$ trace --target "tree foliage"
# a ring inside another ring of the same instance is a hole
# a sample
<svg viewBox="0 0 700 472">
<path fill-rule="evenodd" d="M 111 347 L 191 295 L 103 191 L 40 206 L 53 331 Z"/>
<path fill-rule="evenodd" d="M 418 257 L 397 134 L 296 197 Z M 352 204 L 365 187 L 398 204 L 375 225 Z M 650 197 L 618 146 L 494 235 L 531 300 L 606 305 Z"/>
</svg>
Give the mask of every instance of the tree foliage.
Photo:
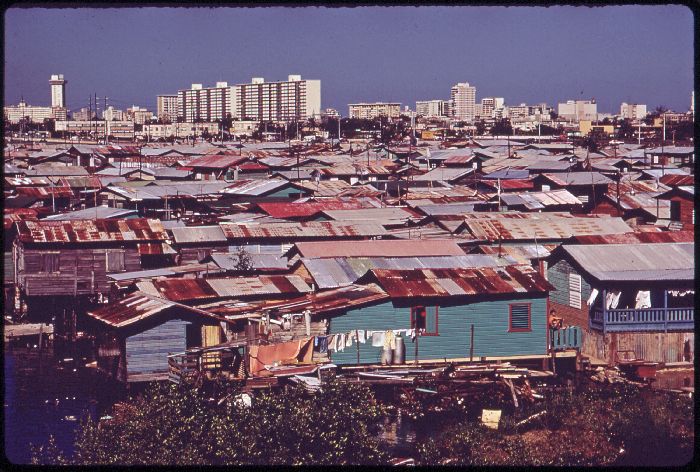
<svg viewBox="0 0 700 472">
<path fill-rule="evenodd" d="M 211 398 L 200 389 L 169 384 L 155 386 L 131 401 L 115 405 L 112 419 L 96 423 L 89 420 L 82 424 L 76 438 L 74 456 L 66 458 L 52 440 L 47 447 L 36 449 L 32 458 L 35 464 L 91 465 L 98 464 L 141 465 L 291 465 L 314 464 L 322 465 L 379 464 L 387 459 L 376 436 L 384 411 L 367 387 L 331 381 L 318 393 L 309 393 L 300 386 L 290 386 L 279 392 L 263 392 L 251 394 L 252 400 L 250 406 L 239 400 L 236 389 Z"/>
</svg>

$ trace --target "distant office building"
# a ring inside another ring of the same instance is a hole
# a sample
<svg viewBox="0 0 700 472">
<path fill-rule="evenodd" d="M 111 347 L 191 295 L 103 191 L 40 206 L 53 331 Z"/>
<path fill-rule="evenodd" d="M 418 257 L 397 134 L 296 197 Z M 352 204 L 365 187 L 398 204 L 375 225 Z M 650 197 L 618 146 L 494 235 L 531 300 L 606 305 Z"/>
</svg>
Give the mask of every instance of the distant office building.
<svg viewBox="0 0 700 472">
<path fill-rule="evenodd" d="M 231 89 L 226 82 L 217 82 L 215 87 L 203 88 L 201 84 L 192 84 L 191 89 L 178 91 L 177 98 L 177 116 L 186 122 L 207 121 L 214 121 L 226 118 L 228 113 L 231 113 Z"/>
<path fill-rule="evenodd" d="M 451 92 L 451 106 L 452 116 L 456 119 L 469 122 L 473 122 L 475 118 L 476 106 L 476 88 L 467 82 L 459 83 L 452 87 Z"/>
<path fill-rule="evenodd" d="M 429 117 L 441 117 L 449 115 L 449 101 L 441 100 L 428 100 L 424 101 L 416 101 L 416 113 L 418 116 Z"/>
<path fill-rule="evenodd" d="M 373 119 L 382 116 L 392 118 L 396 118 L 400 116 L 401 112 L 401 103 L 378 102 L 373 103 L 363 103 L 349 104 L 349 118 L 366 119 Z"/>
<path fill-rule="evenodd" d="M 126 119 L 125 113 L 121 110 L 116 109 L 115 110 L 113 106 L 109 106 L 106 110 L 103 111 L 102 116 L 103 119 L 109 121 L 125 121 Z"/>
<path fill-rule="evenodd" d="M 178 111 L 178 97 L 177 93 L 172 95 L 157 95 L 157 118 L 164 121 L 175 121 L 177 117 Z"/>
<path fill-rule="evenodd" d="M 67 82 L 62 74 L 56 75 L 51 75 L 49 83 L 51 88 L 51 107 L 58 108 L 66 108 L 66 102 L 65 85 Z"/>
<path fill-rule="evenodd" d="M 126 117 L 128 121 L 132 121 L 136 124 L 143 124 L 150 121 L 153 117 L 153 113 L 146 109 L 142 108 L 138 106 L 133 106 L 126 110 Z"/>
<path fill-rule="evenodd" d="M 52 107 L 42 107 L 27 105 L 26 102 L 22 99 L 17 106 L 4 106 L 4 116 L 6 121 L 10 123 L 19 123 L 22 119 L 26 119 L 31 122 L 36 123 L 40 123 L 47 119 L 53 118 Z"/>
<path fill-rule="evenodd" d="M 597 121 L 597 105 L 594 99 L 590 100 L 569 100 L 565 103 L 558 103 L 558 113 L 559 117 L 569 120 L 577 121 L 586 120 Z"/>
<path fill-rule="evenodd" d="M 635 120 L 641 120 L 647 116 L 647 109 L 646 105 L 642 104 L 630 104 L 623 102 L 621 106 L 620 116 L 624 119 Z"/>
<path fill-rule="evenodd" d="M 332 118 L 340 118 L 340 114 L 336 109 L 332 108 L 327 108 L 321 113 L 322 119 L 323 117 Z"/>
<path fill-rule="evenodd" d="M 522 103 L 520 105 L 516 105 L 507 107 L 507 117 L 513 122 L 526 121 L 529 115 L 529 109 L 528 104 Z"/>
<path fill-rule="evenodd" d="M 480 105 L 480 113 L 479 115 L 483 118 L 495 118 L 496 110 L 504 108 L 504 97 L 486 97 L 482 99 Z"/>
<path fill-rule="evenodd" d="M 93 110 L 91 115 L 91 110 L 87 108 L 82 108 L 77 111 L 72 111 L 72 121 L 88 121 L 96 118 Z"/>
<path fill-rule="evenodd" d="M 283 121 L 304 120 L 315 117 L 321 117 L 321 80 L 302 80 L 301 75 L 289 75 L 287 81 L 275 82 L 265 82 L 263 78 L 252 78 L 251 83 L 234 85 L 231 89 L 231 108 L 233 117 L 246 121 Z"/>
</svg>

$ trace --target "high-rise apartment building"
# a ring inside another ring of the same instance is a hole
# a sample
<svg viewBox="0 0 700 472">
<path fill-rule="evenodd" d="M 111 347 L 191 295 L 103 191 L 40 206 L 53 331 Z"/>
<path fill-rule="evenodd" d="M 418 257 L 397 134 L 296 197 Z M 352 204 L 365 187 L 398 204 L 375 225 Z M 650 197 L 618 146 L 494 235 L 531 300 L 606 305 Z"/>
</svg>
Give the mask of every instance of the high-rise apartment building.
<svg viewBox="0 0 700 472">
<path fill-rule="evenodd" d="M 558 103 L 558 115 L 562 118 L 575 121 L 588 120 L 593 121 L 597 121 L 597 105 L 594 99 L 590 100 L 569 100 L 565 103 Z"/>
<path fill-rule="evenodd" d="M 201 84 L 192 84 L 191 89 L 178 91 L 177 98 L 177 116 L 187 122 L 206 121 L 211 122 L 226 118 L 228 113 L 231 113 L 231 98 L 232 94 L 227 82 L 217 82 L 215 87 L 203 88 Z"/>
<path fill-rule="evenodd" d="M 416 101 L 416 114 L 420 116 L 427 117 L 437 117 L 448 116 L 449 112 L 449 102 L 444 100 L 428 100 L 424 101 Z"/>
<path fill-rule="evenodd" d="M 303 120 L 321 115 L 321 85 L 320 80 L 302 80 L 301 75 L 289 75 L 287 81 L 273 82 L 265 82 L 263 78 L 253 78 L 251 83 L 234 85 L 231 89 L 231 108 L 233 117 L 246 121 L 284 121 Z"/>
<path fill-rule="evenodd" d="M 56 75 L 51 75 L 49 83 L 51 88 L 51 107 L 62 108 L 66 108 L 66 102 L 65 85 L 67 82 L 62 74 Z"/>
<path fill-rule="evenodd" d="M 459 83 L 452 87 L 451 92 L 451 106 L 452 116 L 457 119 L 469 122 L 473 122 L 475 118 L 476 90 L 475 86 L 471 86 L 467 81 L 463 83 Z"/>
<path fill-rule="evenodd" d="M 138 106 L 133 106 L 126 110 L 126 117 L 128 121 L 132 121 L 136 124 L 143 124 L 151 120 L 153 116 L 152 112 L 146 109 L 142 108 Z"/>
<path fill-rule="evenodd" d="M 366 119 L 373 119 L 382 116 L 392 118 L 396 118 L 400 116 L 401 112 L 401 103 L 376 102 L 374 103 L 363 103 L 349 104 L 349 118 Z"/>
<path fill-rule="evenodd" d="M 498 110 L 499 110 L 499 116 L 502 116 L 502 111 L 504 107 L 504 98 L 500 97 L 486 97 L 482 99 L 480 104 L 475 104 L 475 117 L 478 117 L 482 119 L 490 119 L 495 118 Z"/>
<path fill-rule="evenodd" d="M 637 120 L 641 120 L 647 116 L 647 106 L 644 104 L 630 104 L 623 102 L 621 106 L 620 116 L 624 119 Z"/>
<path fill-rule="evenodd" d="M 106 110 L 103 111 L 102 116 L 103 119 L 109 121 L 125 121 L 125 115 L 123 111 L 116 109 L 112 106 L 108 106 Z"/>
<path fill-rule="evenodd" d="M 178 115 L 178 94 L 171 95 L 170 93 L 166 95 L 157 95 L 157 117 L 164 121 L 175 121 Z"/>
</svg>

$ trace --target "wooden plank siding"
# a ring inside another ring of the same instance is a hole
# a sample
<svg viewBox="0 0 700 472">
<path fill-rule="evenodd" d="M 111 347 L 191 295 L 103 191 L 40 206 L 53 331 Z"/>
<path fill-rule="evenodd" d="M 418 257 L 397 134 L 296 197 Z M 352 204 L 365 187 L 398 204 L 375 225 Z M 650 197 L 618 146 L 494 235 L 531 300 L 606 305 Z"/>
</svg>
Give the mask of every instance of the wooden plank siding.
<svg viewBox="0 0 700 472">
<path fill-rule="evenodd" d="M 452 306 L 438 306 L 438 335 L 421 336 L 418 342 L 418 360 L 462 359 L 470 356 L 470 326 L 474 324 L 474 342 L 473 355 L 476 360 L 481 357 L 504 357 L 530 355 L 543 355 L 547 354 L 546 297 L 511 300 L 485 301 L 471 304 Z M 410 308 L 395 308 L 391 303 L 387 303 L 350 311 L 344 315 L 333 318 L 330 323 L 330 333 L 344 333 L 357 329 L 373 330 L 410 329 Z M 531 303 L 531 331 L 509 332 L 509 307 L 511 303 Z M 370 340 L 360 346 L 360 363 L 380 363 L 382 347 L 373 347 Z M 337 364 L 357 364 L 357 345 L 356 344 L 339 352 L 332 352 L 331 361 Z M 409 338 L 404 337 L 407 364 L 415 359 L 415 343 Z"/>
<path fill-rule="evenodd" d="M 200 245 L 192 246 L 184 246 L 178 247 L 175 245 L 178 251 L 178 255 L 179 265 L 185 264 L 196 263 L 209 255 L 214 251 L 221 252 L 227 252 L 229 247 L 229 243 L 223 243 L 216 245 L 204 242 Z"/>
<path fill-rule="evenodd" d="M 186 350 L 186 326 L 191 323 L 181 320 L 173 319 L 140 333 L 127 337 L 125 341 L 126 357 L 127 381 L 131 379 L 132 375 L 138 375 L 140 380 L 148 380 L 149 376 L 144 374 L 151 374 L 154 379 L 160 374 L 168 372 L 167 354 L 171 353 L 182 352 Z"/>
<path fill-rule="evenodd" d="M 21 259 L 20 264 L 20 271 L 17 278 L 18 282 L 24 289 L 25 295 L 30 296 L 63 295 L 86 295 L 109 292 L 110 282 L 106 276 L 107 272 L 106 253 L 110 251 L 124 251 L 124 271 L 136 271 L 141 269 L 141 259 L 137 248 L 113 249 L 100 248 L 96 249 L 62 249 L 55 251 L 21 248 L 18 255 Z M 42 255 L 50 252 L 58 252 L 59 256 L 58 272 L 41 272 L 41 263 Z"/>
<path fill-rule="evenodd" d="M 573 266 L 567 260 L 561 260 L 553 265 L 549 266 L 547 273 L 548 280 L 556 289 L 550 292 L 550 300 L 561 305 L 566 305 L 574 309 L 579 309 L 570 303 L 571 299 L 570 286 L 570 274 L 579 275 Z M 586 302 L 590 296 L 592 289 L 591 285 L 581 275 L 581 312 L 585 317 L 585 326 L 588 326 L 587 309 Z"/>
</svg>

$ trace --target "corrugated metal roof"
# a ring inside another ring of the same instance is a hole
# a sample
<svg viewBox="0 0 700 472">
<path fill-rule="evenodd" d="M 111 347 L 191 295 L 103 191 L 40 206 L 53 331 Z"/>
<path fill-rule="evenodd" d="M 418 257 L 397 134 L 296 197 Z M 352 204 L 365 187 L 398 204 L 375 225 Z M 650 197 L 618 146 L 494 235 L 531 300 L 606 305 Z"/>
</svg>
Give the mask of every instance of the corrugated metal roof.
<svg viewBox="0 0 700 472">
<path fill-rule="evenodd" d="M 478 239 L 494 241 L 499 240 L 530 240 L 537 239 L 546 240 L 550 239 L 561 240 L 579 235 L 596 234 L 614 234 L 631 232 L 632 230 L 622 219 L 612 217 L 598 218 L 574 217 L 572 218 L 521 219 L 500 218 L 494 219 L 466 220 L 465 225 L 471 234 Z"/>
<path fill-rule="evenodd" d="M 569 205 L 582 205 L 582 202 L 575 196 L 565 189 L 554 190 L 539 192 L 509 193 L 501 194 L 501 201 L 508 206 L 513 206 L 522 205 L 531 210 L 538 209 L 543 209 L 550 206 Z"/>
<path fill-rule="evenodd" d="M 668 174 L 660 177 L 660 182 L 666 185 L 670 186 L 674 186 L 695 185 L 695 180 L 694 175 L 674 174 Z"/>
<path fill-rule="evenodd" d="M 413 176 L 413 181 L 440 181 L 451 182 L 474 173 L 475 169 L 471 168 L 455 167 L 437 167 L 424 174 Z"/>
<path fill-rule="evenodd" d="M 47 216 L 41 220 L 44 221 L 62 221 L 73 220 L 118 218 L 130 215 L 137 215 L 138 210 L 114 208 L 105 206 L 99 206 L 95 207 Z"/>
<path fill-rule="evenodd" d="M 542 293 L 554 288 L 534 269 L 528 265 L 512 265 L 503 267 L 493 267 L 448 269 L 393 270 L 375 269 L 371 271 L 381 287 L 393 298 L 449 297 L 460 296 L 475 296 L 480 297 L 491 294 L 524 293 Z"/>
<path fill-rule="evenodd" d="M 233 195 L 244 195 L 259 196 L 285 188 L 289 183 L 288 181 L 281 179 L 253 179 L 251 180 L 238 180 L 229 183 L 225 189 L 221 190 L 221 193 Z"/>
<path fill-rule="evenodd" d="M 408 208 L 402 207 L 385 207 L 383 208 L 373 208 L 350 210 L 325 210 L 322 213 L 333 220 L 340 221 L 368 221 L 377 220 L 384 223 L 395 222 L 417 221 L 422 219 L 422 215 L 420 215 Z"/>
<path fill-rule="evenodd" d="M 137 218 L 133 219 L 105 219 L 61 221 L 21 221 L 17 223 L 19 240 L 25 243 L 47 243 L 126 241 L 163 241 L 167 239 L 167 235 L 159 220 L 151 219 Z"/>
<path fill-rule="evenodd" d="M 178 244 L 187 243 L 212 242 L 226 242 L 227 240 L 226 236 L 221 227 L 217 225 L 218 226 L 201 226 L 179 227 L 174 227 L 170 229 L 172 233 L 174 241 Z"/>
<path fill-rule="evenodd" d="M 386 230 L 379 224 L 374 222 L 368 223 L 348 223 L 332 221 L 324 222 L 291 222 L 263 224 L 253 223 L 219 223 L 227 239 L 247 239 L 252 238 L 261 239 L 268 239 L 283 238 L 287 239 L 316 238 L 361 237 L 377 236 L 386 234 Z"/>
<path fill-rule="evenodd" d="M 302 257 L 313 258 L 356 257 L 403 257 L 426 256 L 463 256 L 464 252 L 454 240 L 441 239 L 431 239 L 429 240 L 383 240 L 299 242 L 294 245 Z"/>
<path fill-rule="evenodd" d="M 352 189 L 352 186 L 348 183 L 342 180 L 333 181 L 329 180 L 317 182 L 301 181 L 293 182 L 293 186 L 297 188 L 312 192 L 314 195 L 321 196 L 339 196 L 344 191 Z"/>
<path fill-rule="evenodd" d="M 195 158 L 188 162 L 188 167 L 197 168 L 206 168 L 223 169 L 234 166 L 239 163 L 248 160 L 247 156 L 212 154 L 211 154 Z"/>
<path fill-rule="evenodd" d="M 256 205 L 271 217 L 280 218 L 310 217 L 325 210 L 340 210 L 370 208 L 379 208 L 383 204 L 378 200 L 374 198 L 363 197 L 355 199 L 344 199 L 332 198 L 301 202 L 261 202 Z"/>
<path fill-rule="evenodd" d="M 549 249 L 555 247 L 555 245 L 525 244 L 527 245 L 501 245 L 501 247 L 495 246 L 480 245 L 478 247 L 484 254 L 495 255 L 501 254 L 507 258 L 516 261 L 513 263 L 522 264 L 526 264 L 530 263 L 534 260 L 548 257 L 551 253 Z"/>
<path fill-rule="evenodd" d="M 242 277 L 195 279 L 158 279 L 137 284 L 140 290 L 149 292 L 152 290 L 160 296 L 172 301 L 179 301 L 269 295 L 289 295 L 310 292 L 310 288 L 301 277 L 294 275 L 262 275 L 254 277 Z"/>
<path fill-rule="evenodd" d="M 270 254 L 250 253 L 248 254 L 253 269 L 258 271 L 273 270 L 286 270 L 288 266 L 287 258 L 276 254 Z M 238 270 L 239 258 L 238 253 L 219 253 L 215 252 L 210 255 L 213 262 L 220 268 L 231 271 Z"/>
<path fill-rule="evenodd" d="M 548 180 L 558 185 L 565 186 L 599 185 L 613 183 L 613 181 L 604 175 L 598 172 L 570 172 L 566 173 L 555 173 L 557 174 L 546 173 L 540 174 Z"/>
<path fill-rule="evenodd" d="M 694 243 L 663 243 L 653 244 L 641 243 L 637 244 L 568 245 L 563 245 L 562 249 L 575 260 L 578 265 L 595 278 L 601 281 L 642 281 L 675 280 L 689 281 L 694 280 Z"/>
<path fill-rule="evenodd" d="M 317 259 L 303 258 L 302 262 L 320 289 L 340 287 L 354 283 L 372 269 L 407 270 L 429 268 L 465 268 L 469 267 L 502 266 L 517 263 L 510 257 L 500 258 L 488 255 L 478 254 L 471 254 L 459 256 L 433 256 L 392 258 L 386 257 L 332 258 Z"/>
<path fill-rule="evenodd" d="M 653 232 L 639 232 L 619 234 L 587 235 L 577 236 L 575 239 L 578 243 L 591 245 L 600 244 L 617 244 L 658 243 L 687 242 L 694 242 L 695 234 L 691 231 L 655 231 Z"/>
</svg>

